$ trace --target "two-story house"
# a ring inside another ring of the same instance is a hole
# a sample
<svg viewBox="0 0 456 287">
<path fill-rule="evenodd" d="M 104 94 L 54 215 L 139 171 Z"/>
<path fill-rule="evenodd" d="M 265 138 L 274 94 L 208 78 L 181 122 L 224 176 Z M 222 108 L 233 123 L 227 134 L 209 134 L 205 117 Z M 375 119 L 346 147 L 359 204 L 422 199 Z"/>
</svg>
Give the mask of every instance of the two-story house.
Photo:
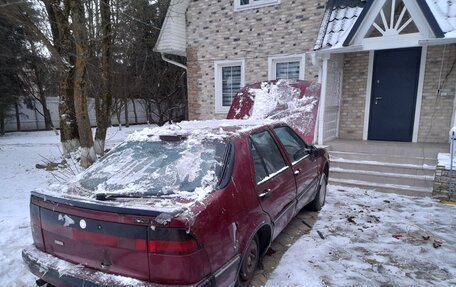
<svg viewBox="0 0 456 287">
<path fill-rule="evenodd" d="M 456 0 L 450 0 L 217 0 L 172 0 L 168 13 L 155 49 L 166 59 L 167 54 L 185 56 L 188 82 L 188 106 L 190 119 L 224 118 L 235 94 L 239 88 L 247 84 L 272 79 L 302 79 L 319 81 L 322 85 L 316 142 L 320 144 L 327 144 L 339 139 L 363 142 L 373 142 L 448 143 L 448 131 L 455 124 L 456 62 Z M 427 157 L 421 149 L 424 145 L 401 146 L 396 153 L 400 157 L 406 149 L 413 149 Z M 420 175 L 426 183 L 426 190 L 432 187 L 432 175 Z M 399 163 L 407 167 L 408 161 L 398 159 Z M 445 150 L 445 145 L 432 145 Z M 421 168 L 427 169 L 423 160 Z M 369 182 L 368 178 L 359 181 Z M 379 160 L 375 158 L 364 162 Z M 403 177 L 409 177 L 409 171 Z M 395 189 L 400 184 L 393 184 Z M 392 172 L 389 179 L 395 176 Z M 401 184 L 407 189 L 407 184 Z"/>
<path fill-rule="evenodd" d="M 325 1 L 281 0 L 238 0 L 204 1 L 172 0 L 155 50 L 167 54 L 186 56 L 189 114 L 189 119 L 202 119 L 225 118 L 234 95 L 244 85 L 271 79 L 318 79 L 318 67 L 311 64 L 312 53 L 325 9 Z"/>
</svg>

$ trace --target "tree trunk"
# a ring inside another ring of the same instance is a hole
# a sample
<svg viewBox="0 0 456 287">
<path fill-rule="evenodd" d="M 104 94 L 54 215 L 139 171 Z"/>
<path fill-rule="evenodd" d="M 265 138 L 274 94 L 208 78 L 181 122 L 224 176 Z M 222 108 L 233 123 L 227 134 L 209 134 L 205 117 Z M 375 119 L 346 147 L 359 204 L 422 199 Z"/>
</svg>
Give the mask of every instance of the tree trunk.
<svg viewBox="0 0 456 287">
<path fill-rule="evenodd" d="M 17 131 L 21 131 L 21 123 L 20 118 L 19 105 L 16 101 L 15 106 L 15 113 L 16 121 Z"/>
<path fill-rule="evenodd" d="M 102 42 L 102 93 L 98 95 L 98 103 L 96 111 L 96 115 L 97 127 L 95 137 L 95 150 L 97 154 L 102 155 L 104 154 L 105 141 L 108 127 L 110 126 L 111 110 L 112 105 L 111 78 L 111 48 L 112 44 L 111 27 L 110 5 L 109 0 L 101 0 L 100 7 L 103 39 Z"/>
<path fill-rule="evenodd" d="M 125 126 L 128 127 L 129 127 L 129 113 L 128 102 L 128 98 L 125 97 L 123 100 L 124 100 L 124 112 Z"/>
<path fill-rule="evenodd" d="M 3 112 L 0 108 L 0 135 L 2 135 L 2 137 L 5 133 L 5 117 Z"/>
<path fill-rule="evenodd" d="M 121 111 L 122 107 L 120 105 L 119 108 L 118 108 L 116 113 L 116 117 L 118 121 L 118 127 L 119 131 L 122 130 L 121 115 Z"/>
<path fill-rule="evenodd" d="M 72 16 L 72 23 L 76 52 L 76 57 L 74 75 L 74 101 L 78 126 L 80 144 L 81 148 L 81 158 L 80 165 L 85 168 L 91 165 L 96 159 L 96 157 L 89 118 L 86 92 L 87 70 L 87 53 L 88 43 L 85 19 L 84 7 L 81 1 L 77 0 L 71 0 L 70 4 Z"/>
<path fill-rule="evenodd" d="M 76 150 L 79 146 L 79 136 L 74 103 L 74 67 L 75 59 L 74 44 L 72 46 L 68 15 L 69 8 L 66 1 L 63 10 L 60 6 L 60 1 L 54 0 L 43 0 L 48 14 L 55 50 L 54 56 L 60 58 L 57 64 L 59 79 L 59 100 L 60 134 L 60 139 L 63 151 L 65 155 L 72 151 Z"/>
<path fill-rule="evenodd" d="M 153 124 L 154 122 L 152 110 L 152 106 L 150 102 L 151 101 L 147 101 L 146 103 L 146 107 L 147 107 L 146 111 L 148 122 L 148 124 Z"/>
<path fill-rule="evenodd" d="M 62 146 L 63 150 L 63 154 L 68 154 L 71 152 L 76 150 L 80 145 L 79 140 L 78 126 L 76 118 L 76 114 L 74 102 L 74 72 L 72 67 L 69 71 L 63 70 L 59 72 L 59 97 L 60 135 L 60 139 Z"/>
<path fill-rule="evenodd" d="M 135 120 L 135 124 L 138 124 L 138 117 L 136 107 L 135 99 L 132 98 L 131 100 L 133 109 L 134 116 Z"/>
</svg>

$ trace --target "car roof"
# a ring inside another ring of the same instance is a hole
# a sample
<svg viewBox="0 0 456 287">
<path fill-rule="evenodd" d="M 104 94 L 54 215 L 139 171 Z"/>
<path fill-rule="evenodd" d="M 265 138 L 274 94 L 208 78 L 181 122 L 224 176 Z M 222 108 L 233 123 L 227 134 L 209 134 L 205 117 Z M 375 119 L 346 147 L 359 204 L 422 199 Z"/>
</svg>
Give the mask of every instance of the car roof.
<svg viewBox="0 0 456 287">
<path fill-rule="evenodd" d="M 231 119 L 227 120 L 217 120 L 195 121 L 186 121 L 178 123 L 170 124 L 160 127 L 148 128 L 138 131 L 136 131 L 129 136 L 126 141 L 159 141 L 166 137 L 178 137 L 193 138 L 201 140 L 204 139 L 223 139 L 247 133 L 262 127 L 274 125 L 283 124 L 281 121 L 265 119 L 257 120 L 252 120 L 248 119 L 244 120 L 236 120 Z"/>
</svg>

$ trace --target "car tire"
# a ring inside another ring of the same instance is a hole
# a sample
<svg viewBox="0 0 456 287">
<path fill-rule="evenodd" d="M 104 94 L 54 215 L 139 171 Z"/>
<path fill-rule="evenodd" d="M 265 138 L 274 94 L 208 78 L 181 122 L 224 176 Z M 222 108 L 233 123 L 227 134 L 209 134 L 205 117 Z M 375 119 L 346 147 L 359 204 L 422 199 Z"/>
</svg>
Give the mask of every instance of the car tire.
<svg viewBox="0 0 456 287">
<path fill-rule="evenodd" d="M 241 260 L 241 264 L 239 270 L 236 285 L 236 287 L 248 287 L 255 274 L 255 272 L 260 260 L 259 241 L 256 234 L 249 242 L 243 255 Z"/>
<path fill-rule="evenodd" d="M 320 182 L 318 189 L 318 191 L 313 201 L 311 201 L 308 205 L 308 209 L 309 209 L 313 211 L 320 211 L 324 205 L 325 203 L 327 188 L 327 177 L 325 173 L 323 173 Z"/>
</svg>

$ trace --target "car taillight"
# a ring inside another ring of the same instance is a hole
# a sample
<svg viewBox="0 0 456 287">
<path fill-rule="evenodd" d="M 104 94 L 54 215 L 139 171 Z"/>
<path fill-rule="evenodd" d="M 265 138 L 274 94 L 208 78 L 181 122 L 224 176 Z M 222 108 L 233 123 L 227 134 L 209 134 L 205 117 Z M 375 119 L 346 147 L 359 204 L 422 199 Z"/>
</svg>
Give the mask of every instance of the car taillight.
<svg viewBox="0 0 456 287">
<path fill-rule="evenodd" d="M 30 207 L 31 230 L 33 240 L 36 247 L 44 251 L 45 249 L 42 231 L 41 221 L 40 214 L 40 207 L 32 203 L 31 202 Z"/>
<path fill-rule="evenodd" d="M 163 254 L 180 255 L 193 253 L 199 249 L 199 245 L 195 237 L 184 229 L 170 228 L 157 228 L 153 229 L 149 229 L 148 240 L 148 253 Z"/>
</svg>

